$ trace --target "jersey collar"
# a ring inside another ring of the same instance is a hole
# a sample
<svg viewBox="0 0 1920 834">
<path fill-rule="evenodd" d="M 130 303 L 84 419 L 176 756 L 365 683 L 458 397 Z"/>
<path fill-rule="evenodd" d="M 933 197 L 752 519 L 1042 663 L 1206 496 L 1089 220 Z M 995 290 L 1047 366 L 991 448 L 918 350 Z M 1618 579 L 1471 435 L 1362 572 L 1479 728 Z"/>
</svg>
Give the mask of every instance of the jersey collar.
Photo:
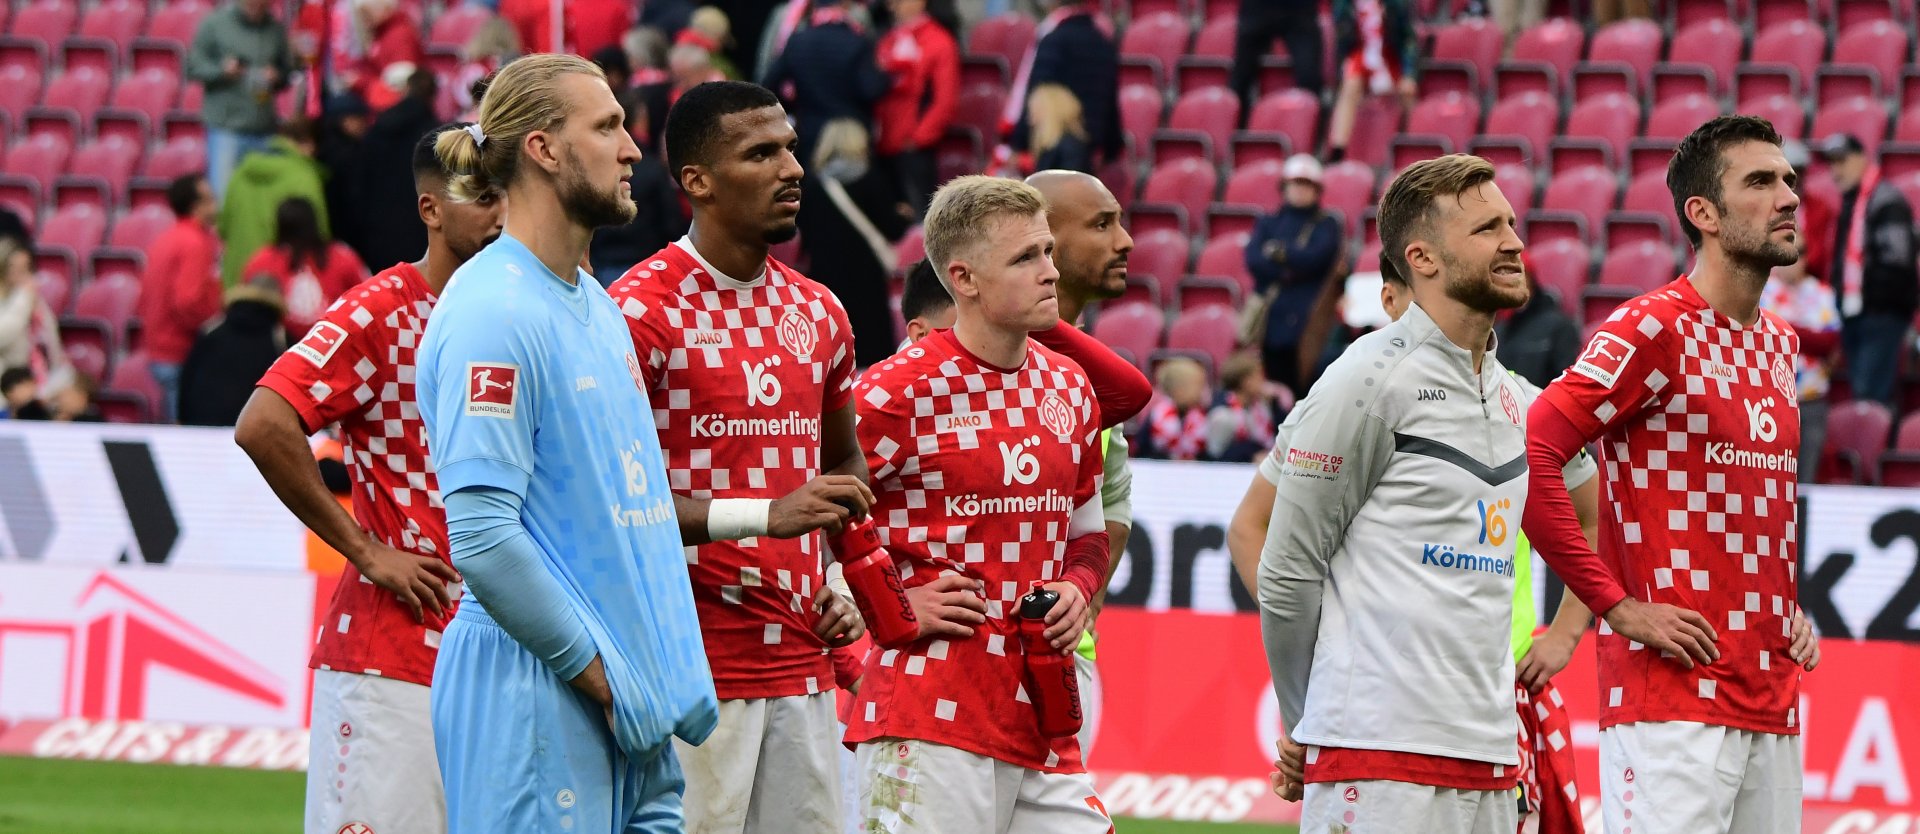
<svg viewBox="0 0 1920 834">
<path fill-rule="evenodd" d="M 725 289 L 744 290 L 753 289 L 764 285 L 769 271 L 768 266 L 763 263 L 761 272 L 749 281 L 740 281 L 714 268 L 698 251 L 691 240 L 690 235 L 685 235 L 673 244 L 691 256 L 706 273 L 712 276 L 718 286 Z"/>
</svg>

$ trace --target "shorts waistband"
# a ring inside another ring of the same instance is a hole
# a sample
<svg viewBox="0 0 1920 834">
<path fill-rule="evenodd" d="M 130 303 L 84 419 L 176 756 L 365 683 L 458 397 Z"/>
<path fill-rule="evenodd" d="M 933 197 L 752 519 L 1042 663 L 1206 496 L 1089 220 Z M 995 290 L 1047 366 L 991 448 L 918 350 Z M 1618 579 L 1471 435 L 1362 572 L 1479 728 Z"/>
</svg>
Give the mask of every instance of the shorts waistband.
<svg viewBox="0 0 1920 834">
<path fill-rule="evenodd" d="M 465 621 L 472 624 L 500 628 L 499 624 L 479 605 L 473 600 L 463 600 L 457 609 L 453 619 L 457 621 Z"/>
</svg>

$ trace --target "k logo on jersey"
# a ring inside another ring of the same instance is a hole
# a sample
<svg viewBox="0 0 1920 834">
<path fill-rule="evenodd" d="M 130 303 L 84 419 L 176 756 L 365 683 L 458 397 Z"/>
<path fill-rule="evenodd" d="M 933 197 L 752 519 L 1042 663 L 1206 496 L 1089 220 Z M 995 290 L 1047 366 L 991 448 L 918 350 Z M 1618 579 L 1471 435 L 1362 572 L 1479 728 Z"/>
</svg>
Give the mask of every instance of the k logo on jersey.
<svg viewBox="0 0 1920 834">
<path fill-rule="evenodd" d="M 623 449 L 619 451 L 628 496 L 633 497 L 646 495 L 647 483 L 645 465 L 645 446 L 641 441 L 635 440 L 628 449 Z"/>
<path fill-rule="evenodd" d="M 291 349 L 293 353 L 302 357 L 317 367 L 323 368 L 346 340 L 348 335 L 344 328 L 331 322 L 322 321 L 315 324 L 302 340 Z"/>
<path fill-rule="evenodd" d="M 510 419 L 514 417 L 517 398 L 517 365 L 501 363 L 469 363 L 467 367 L 469 380 L 465 412 L 470 415 L 496 417 Z"/>
<path fill-rule="evenodd" d="M 788 312 L 781 320 L 777 333 L 779 342 L 796 357 L 802 359 L 810 358 L 818 342 L 818 334 L 816 325 L 810 317 L 796 310 Z"/>
<path fill-rule="evenodd" d="M 1048 393 L 1041 403 L 1039 409 L 1039 418 L 1042 425 L 1062 440 L 1069 440 L 1077 422 L 1072 410 L 1065 400 L 1056 393 Z"/>
<path fill-rule="evenodd" d="M 1022 441 L 1015 443 L 1000 442 L 999 446 L 1003 460 L 1003 486 L 1011 486 L 1017 482 L 1022 485 L 1032 485 L 1039 477 L 1039 460 L 1027 450 L 1040 442 L 1038 437 L 1030 437 Z"/>
<path fill-rule="evenodd" d="M 778 378 L 769 370 L 778 366 L 781 359 L 777 356 L 772 356 L 758 364 L 751 364 L 742 360 L 741 367 L 746 379 L 747 397 L 749 407 L 773 406 L 778 404 L 783 392 Z"/>
</svg>

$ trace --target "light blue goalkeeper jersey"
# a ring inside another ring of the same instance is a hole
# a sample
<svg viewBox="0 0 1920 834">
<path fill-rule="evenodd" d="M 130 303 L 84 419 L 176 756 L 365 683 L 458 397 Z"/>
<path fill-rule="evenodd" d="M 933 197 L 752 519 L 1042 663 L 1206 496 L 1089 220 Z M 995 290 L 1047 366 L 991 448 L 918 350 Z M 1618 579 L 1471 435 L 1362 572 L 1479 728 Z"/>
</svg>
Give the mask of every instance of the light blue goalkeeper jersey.
<svg viewBox="0 0 1920 834">
<path fill-rule="evenodd" d="M 553 275 L 524 244 L 505 234 L 461 268 L 441 296 L 418 353 L 418 399 L 440 488 L 447 496 L 467 487 L 499 488 L 523 497 L 523 523 L 541 552 L 543 565 L 560 585 L 602 657 L 615 702 L 614 735 L 620 750 L 636 758 L 657 749 L 673 734 L 695 745 L 705 739 L 717 721 L 717 704 L 690 590 L 683 549 L 652 415 L 624 319 L 602 287 L 582 271 L 571 285 Z M 470 589 L 462 606 L 475 603 Z"/>
</svg>

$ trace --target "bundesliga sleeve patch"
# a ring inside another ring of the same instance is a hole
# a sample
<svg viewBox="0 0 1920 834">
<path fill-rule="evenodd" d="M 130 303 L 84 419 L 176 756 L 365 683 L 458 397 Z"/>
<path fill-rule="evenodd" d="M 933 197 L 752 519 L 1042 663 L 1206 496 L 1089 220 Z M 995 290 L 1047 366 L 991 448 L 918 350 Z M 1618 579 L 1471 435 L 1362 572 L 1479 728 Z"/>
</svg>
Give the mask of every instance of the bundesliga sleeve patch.
<svg viewBox="0 0 1920 834">
<path fill-rule="evenodd" d="M 514 418 L 517 399 L 517 365 L 500 363 L 469 363 L 467 367 L 468 387 L 466 410 L 467 415 L 487 416 L 509 419 Z"/>
<path fill-rule="evenodd" d="M 302 340 L 291 348 L 291 352 L 307 360 L 317 368 L 324 368 L 334 355 L 347 339 L 347 331 L 338 325 L 328 321 L 320 321 L 314 325 Z"/>
<path fill-rule="evenodd" d="M 1636 347 L 1622 338 L 1609 332 L 1602 331 L 1596 334 L 1571 370 L 1589 378 L 1607 388 L 1612 388 L 1636 351 Z"/>
</svg>

